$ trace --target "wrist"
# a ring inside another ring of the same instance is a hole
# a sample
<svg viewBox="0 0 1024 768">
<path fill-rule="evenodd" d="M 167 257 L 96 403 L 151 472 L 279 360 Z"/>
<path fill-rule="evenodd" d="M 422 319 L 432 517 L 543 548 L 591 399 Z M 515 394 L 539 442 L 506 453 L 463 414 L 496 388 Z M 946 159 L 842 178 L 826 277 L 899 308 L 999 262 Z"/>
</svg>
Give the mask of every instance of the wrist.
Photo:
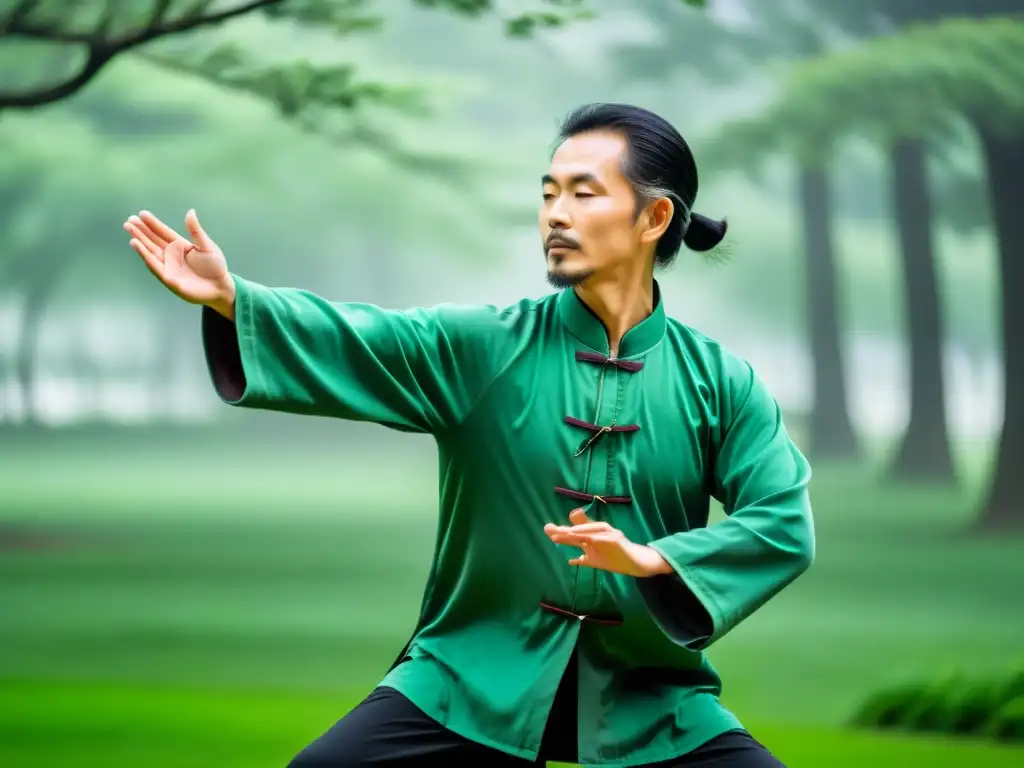
<svg viewBox="0 0 1024 768">
<path fill-rule="evenodd" d="M 652 576 L 667 575 L 674 573 L 674 570 L 661 554 L 653 550 L 657 556 L 657 560 L 652 569 Z"/>
<path fill-rule="evenodd" d="M 230 274 L 225 277 L 223 285 L 215 298 L 205 304 L 210 308 L 230 321 L 234 321 L 235 317 L 236 286 Z"/>
<path fill-rule="evenodd" d="M 644 569 L 646 577 L 650 577 L 673 574 L 674 570 L 660 552 L 649 546 L 643 546 L 644 554 Z"/>
</svg>

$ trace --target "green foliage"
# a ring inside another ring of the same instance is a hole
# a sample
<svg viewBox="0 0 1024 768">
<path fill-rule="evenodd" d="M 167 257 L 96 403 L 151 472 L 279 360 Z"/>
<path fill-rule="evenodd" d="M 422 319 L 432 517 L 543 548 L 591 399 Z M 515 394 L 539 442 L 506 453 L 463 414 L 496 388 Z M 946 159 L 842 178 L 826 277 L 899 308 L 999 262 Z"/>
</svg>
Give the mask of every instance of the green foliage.
<svg viewBox="0 0 1024 768">
<path fill-rule="evenodd" d="M 852 718 L 852 724 L 859 727 L 991 737 L 1011 741 L 1024 741 L 1024 668 L 1003 677 L 987 679 L 973 679 L 961 674 L 950 674 L 930 682 L 911 682 L 885 689 L 870 697 Z"/>
<path fill-rule="evenodd" d="M 960 117 L 1010 135 L 1024 127 L 1024 18 L 1010 17 L 982 19 L 953 19 L 933 24 L 913 26 L 900 35 L 880 38 L 846 52 L 798 66 L 786 91 L 795 102 L 792 111 L 815 123 L 823 135 L 834 136 L 857 130 L 887 140 L 905 137 L 924 137 L 949 123 L 950 119 Z"/>
<path fill-rule="evenodd" d="M 70 47 L 85 55 L 73 57 L 46 83 L 0 93 L 0 108 L 30 109 L 67 99 L 89 84 L 112 60 L 127 52 L 154 41 L 219 25 L 229 20 L 260 14 L 272 23 L 294 24 L 341 37 L 378 30 L 385 20 L 384 4 L 368 0 L 237 0 L 227 5 L 211 0 L 153 0 L 149 4 L 122 0 L 76 0 L 59 4 L 54 0 L 15 0 L 12 8 L 0 12 L 0 42 L 7 44 L 29 42 Z M 538 9 L 520 13 L 504 20 L 509 36 L 525 37 L 542 28 L 558 27 L 577 19 L 588 17 L 583 0 L 540 0 Z M 314 93 L 323 97 L 325 89 L 332 91 L 334 105 L 348 109 L 353 101 L 350 70 L 316 72 Z M 499 12 L 492 0 L 413 0 L 423 7 L 446 10 L 472 17 Z M 277 65 L 291 70 L 277 80 L 311 80 L 311 73 L 303 70 L 300 60 Z M 369 89 L 374 97 L 381 97 L 379 87 Z M 272 85 L 273 92 L 278 95 L 281 87 Z"/>
<path fill-rule="evenodd" d="M 170 70 L 198 77 L 227 89 L 253 95 L 269 103 L 285 118 L 309 125 L 317 113 L 334 110 L 350 112 L 367 105 L 379 105 L 411 113 L 425 114 L 426 106 L 418 89 L 360 80 L 354 65 L 343 63 L 319 64 L 305 59 L 280 64 L 264 62 L 235 43 L 227 42 L 202 53 L 189 51 L 181 53 L 146 53 L 145 58 Z"/>
<path fill-rule="evenodd" d="M 1000 740 L 1024 742 L 1024 694 L 1006 703 L 991 720 L 986 728 L 987 735 Z"/>
<path fill-rule="evenodd" d="M 347 35 L 380 29 L 383 23 L 383 18 L 370 12 L 370 0 L 288 0 L 267 6 L 261 10 L 266 18 L 289 20 L 299 24 L 315 26 L 338 35 Z"/>
<path fill-rule="evenodd" d="M 933 24 L 915 26 L 900 34 L 875 39 L 851 49 L 797 65 L 783 83 L 779 95 L 762 115 L 728 124 L 715 139 L 712 161 L 719 165 L 742 167 L 781 151 L 813 165 L 825 162 L 840 141 L 856 133 L 886 145 L 900 138 L 947 139 L 963 119 L 1002 135 L 1018 135 L 1024 129 L 1024 21 L 1019 16 L 980 19 L 953 19 Z"/>
<path fill-rule="evenodd" d="M 914 703 L 926 695 L 928 685 L 921 683 L 908 683 L 891 687 L 872 696 L 852 718 L 851 724 L 860 727 L 873 727 L 881 729 L 897 728 L 901 722 L 903 713 L 913 707 Z"/>
<path fill-rule="evenodd" d="M 540 30 L 561 27 L 573 21 L 585 20 L 593 18 L 593 12 L 586 7 L 589 0 L 537 0 L 535 10 L 526 10 L 505 19 L 506 32 L 512 37 L 527 37 Z M 495 7 L 495 0 L 413 0 L 416 4 L 428 8 L 446 8 L 465 15 L 476 16 L 491 12 Z M 699 8 L 706 7 L 706 0 L 656 0 L 661 4 L 670 5 L 674 2 Z"/>
<path fill-rule="evenodd" d="M 956 705 L 961 697 L 961 693 L 970 683 L 955 673 L 940 678 L 926 687 L 916 699 L 909 702 L 903 713 L 902 721 L 898 725 L 912 731 L 930 732 L 941 731 L 940 724 L 959 720 Z"/>
</svg>

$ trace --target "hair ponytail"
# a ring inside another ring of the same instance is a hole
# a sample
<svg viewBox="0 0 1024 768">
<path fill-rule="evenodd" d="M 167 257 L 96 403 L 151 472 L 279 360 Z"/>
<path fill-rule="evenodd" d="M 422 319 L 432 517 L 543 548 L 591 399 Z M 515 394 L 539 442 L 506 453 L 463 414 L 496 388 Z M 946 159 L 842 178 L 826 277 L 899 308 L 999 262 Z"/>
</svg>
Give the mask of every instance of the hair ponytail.
<svg viewBox="0 0 1024 768">
<path fill-rule="evenodd" d="M 689 226 L 682 240 L 687 248 L 693 251 L 702 252 L 710 251 L 719 245 L 725 237 L 728 225 L 726 220 L 714 220 L 696 213 L 691 213 Z"/>
</svg>

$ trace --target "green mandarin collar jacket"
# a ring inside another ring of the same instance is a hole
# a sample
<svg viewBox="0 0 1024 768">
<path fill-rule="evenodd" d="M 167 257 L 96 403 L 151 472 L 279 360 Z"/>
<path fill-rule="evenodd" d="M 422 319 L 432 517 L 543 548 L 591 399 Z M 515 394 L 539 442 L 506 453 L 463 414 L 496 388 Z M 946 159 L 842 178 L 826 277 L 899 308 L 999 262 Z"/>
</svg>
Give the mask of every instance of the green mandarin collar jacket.
<svg viewBox="0 0 1024 768">
<path fill-rule="evenodd" d="M 221 398 L 232 405 L 379 423 L 393 429 L 434 435 L 440 456 L 439 525 L 436 548 L 414 634 L 384 680 L 450 730 L 513 755 L 536 759 L 555 690 L 575 648 L 579 659 L 579 762 L 587 765 L 624 766 L 667 760 L 741 724 L 719 701 L 721 684 L 704 651 L 808 568 L 814 556 L 814 534 L 808 494 L 810 467 L 787 434 L 779 407 L 749 365 L 711 339 L 667 316 L 657 291 L 653 312 L 625 335 L 613 360 L 603 325 L 571 289 L 508 307 L 446 305 L 398 312 L 363 303 L 332 303 L 304 290 L 268 288 L 234 276 L 237 289 L 235 323 L 203 309 L 203 340 L 211 376 Z M 553 544 L 542 530 L 546 523 L 568 524 L 569 511 L 579 507 L 662 554 L 674 573 L 641 579 L 567 564 L 579 550 Z M 708 525 L 710 499 L 720 500 L 726 519 Z"/>
</svg>

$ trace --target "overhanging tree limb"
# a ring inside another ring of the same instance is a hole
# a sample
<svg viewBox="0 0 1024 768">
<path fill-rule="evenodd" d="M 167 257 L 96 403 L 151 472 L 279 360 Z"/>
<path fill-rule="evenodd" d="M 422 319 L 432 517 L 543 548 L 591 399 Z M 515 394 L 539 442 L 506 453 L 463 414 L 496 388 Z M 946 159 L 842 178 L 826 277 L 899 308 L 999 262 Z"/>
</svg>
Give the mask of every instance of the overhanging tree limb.
<svg viewBox="0 0 1024 768">
<path fill-rule="evenodd" d="M 43 4 L 36 0 L 21 0 L 8 18 L 0 19 L 0 36 L 40 41 L 76 44 L 123 51 L 156 39 L 213 25 L 285 2 L 285 0 L 246 0 L 225 8 L 211 9 L 215 4 L 212 0 L 197 0 L 180 13 L 172 17 L 170 11 L 172 3 L 168 0 L 156 0 L 146 22 L 141 28 L 111 35 L 111 23 L 121 8 L 119 3 L 107 1 L 100 21 L 90 29 L 79 31 L 66 29 L 66 16 L 47 19 L 37 14 Z M 64 14 L 74 12 L 73 3 L 65 3 Z"/>
<path fill-rule="evenodd" d="M 252 0 L 217 10 L 209 10 L 213 0 L 203 0 L 194 3 L 178 16 L 169 18 L 170 3 L 165 0 L 157 1 L 145 24 L 138 29 L 113 35 L 110 29 L 119 4 L 108 2 L 100 19 L 91 29 L 80 31 L 65 28 L 66 18 L 44 19 L 37 14 L 40 4 L 37 0 L 21 0 L 12 13 L 0 21 L 0 37 L 86 46 L 87 51 L 84 63 L 75 73 L 59 83 L 24 93 L 0 92 L 0 110 L 33 108 L 60 101 L 73 95 L 93 80 L 110 61 L 120 54 L 154 40 L 216 24 L 283 2 L 283 0 Z M 65 12 L 69 14 L 74 10 L 66 7 Z"/>
<path fill-rule="evenodd" d="M 139 3 L 116 0 L 63 0 L 59 5 L 40 0 L 17 0 L 13 8 L 0 18 L 0 40 L 16 40 L 77 46 L 85 49 L 84 59 L 77 69 L 60 81 L 24 91 L 0 91 L 0 109 L 30 109 L 61 101 L 75 94 L 88 84 L 116 57 L 153 41 L 200 29 L 259 12 L 273 19 L 289 21 L 342 35 L 379 27 L 381 20 L 371 0 L 237 0 L 234 4 L 223 6 L 213 0 L 194 0 L 182 9 L 169 0 L 153 0 L 147 13 L 139 13 Z M 589 15 L 585 7 L 586 0 L 538 0 L 539 9 L 520 12 L 504 19 L 509 36 L 525 37 L 540 29 L 557 27 Z M 418 5 L 474 16 L 498 11 L 493 0 L 414 0 Z M 101 8 L 100 18 L 92 24 L 76 24 L 81 14 L 95 7 Z M 701 5 L 704 0 L 681 0 L 690 4 Z"/>
</svg>

